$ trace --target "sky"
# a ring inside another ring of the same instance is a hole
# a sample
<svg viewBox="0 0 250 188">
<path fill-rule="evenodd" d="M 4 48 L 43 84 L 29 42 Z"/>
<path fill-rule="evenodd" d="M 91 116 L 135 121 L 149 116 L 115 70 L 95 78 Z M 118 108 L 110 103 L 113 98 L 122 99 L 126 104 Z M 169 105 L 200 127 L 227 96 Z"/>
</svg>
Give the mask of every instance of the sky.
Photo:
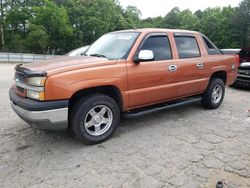
<svg viewBox="0 0 250 188">
<path fill-rule="evenodd" d="M 121 5 L 125 8 L 129 5 L 133 5 L 137 7 L 142 13 L 142 18 L 154 17 L 161 16 L 165 16 L 171 9 L 175 7 L 179 7 L 181 11 L 182 10 L 189 9 L 193 12 L 197 10 L 203 10 L 209 7 L 218 7 L 216 6 L 222 7 L 230 5 L 235 8 L 242 1 L 240 0 L 119 0 Z"/>
</svg>

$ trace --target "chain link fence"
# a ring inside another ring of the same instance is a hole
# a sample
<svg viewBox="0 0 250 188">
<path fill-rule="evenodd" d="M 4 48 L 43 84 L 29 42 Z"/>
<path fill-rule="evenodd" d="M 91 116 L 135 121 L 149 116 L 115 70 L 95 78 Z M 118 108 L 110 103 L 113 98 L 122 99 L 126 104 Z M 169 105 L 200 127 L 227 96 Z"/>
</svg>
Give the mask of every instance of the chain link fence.
<svg viewBox="0 0 250 188">
<path fill-rule="evenodd" d="M 58 57 L 60 56 L 50 55 L 33 54 L 17 53 L 12 53 L 0 52 L 0 62 L 17 63 L 30 63 L 34 61 L 40 61 L 52 58 Z"/>
</svg>

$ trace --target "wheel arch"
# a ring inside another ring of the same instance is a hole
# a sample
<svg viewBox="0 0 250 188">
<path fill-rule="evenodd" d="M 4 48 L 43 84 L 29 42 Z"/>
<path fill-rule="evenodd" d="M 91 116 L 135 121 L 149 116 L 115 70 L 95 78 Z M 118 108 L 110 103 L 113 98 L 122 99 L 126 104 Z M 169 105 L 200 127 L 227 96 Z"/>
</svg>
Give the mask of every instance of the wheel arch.
<svg viewBox="0 0 250 188">
<path fill-rule="evenodd" d="M 122 95 L 119 89 L 115 86 L 109 85 L 105 85 L 107 86 L 101 86 L 88 88 L 80 90 L 74 93 L 71 97 L 69 101 L 69 113 L 70 115 L 71 110 L 75 103 L 83 97 L 91 94 L 98 93 L 106 95 L 112 98 L 116 101 L 119 106 L 121 111 L 123 110 L 124 104 Z"/>
<path fill-rule="evenodd" d="M 215 72 L 211 75 L 210 80 L 214 78 L 219 78 L 223 80 L 224 84 L 228 83 L 227 82 L 227 72 L 223 70 L 220 70 Z"/>
</svg>

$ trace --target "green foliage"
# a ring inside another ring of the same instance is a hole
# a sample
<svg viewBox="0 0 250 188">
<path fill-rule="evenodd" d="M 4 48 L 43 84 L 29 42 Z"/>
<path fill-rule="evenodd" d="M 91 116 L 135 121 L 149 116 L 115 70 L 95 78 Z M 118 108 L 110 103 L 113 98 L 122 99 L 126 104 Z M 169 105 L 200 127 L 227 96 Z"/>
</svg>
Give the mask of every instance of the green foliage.
<svg viewBox="0 0 250 188">
<path fill-rule="evenodd" d="M 33 52 L 36 53 L 40 54 L 47 53 L 47 49 L 49 44 L 49 36 L 46 31 L 46 29 L 42 26 L 34 25 L 30 25 L 30 31 L 28 36 L 25 41 L 25 45 L 28 50 Z"/>
<path fill-rule="evenodd" d="M 129 26 L 133 28 L 138 28 L 140 24 L 140 19 L 141 13 L 139 9 L 136 8 L 138 7 L 132 6 L 128 6 L 126 10 L 125 10 L 123 15 Z"/>
<path fill-rule="evenodd" d="M 160 17 L 150 18 L 149 18 L 141 20 L 140 25 L 139 27 L 142 28 L 163 28 L 164 26 L 164 18 L 159 16 Z"/>
<path fill-rule="evenodd" d="M 232 39 L 233 32 L 230 32 L 232 27 L 232 17 L 235 12 L 234 8 L 228 7 L 224 7 L 223 9 L 219 8 L 207 9 L 203 12 L 200 20 L 201 24 L 202 22 L 200 31 L 207 35 L 210 39 L 216 43 L 218 47 L 223 48 L 231 48 L 236 47 L 238 46 L 234 43 L 238 42 L 233 40 Z"/>
<path fill-rule="evenodd" d="M 49 53 L 62 54 L 72 49 L 93 43 L 96 39 L 105 33 L 117 30 L 137 28 L 164 28 L 183 29 L 200 31 L 205 34 L 221 48 L 238 48 L 250 46 L 250 0 L 243 0 L 236 9 L 231 7 L 217 8 L 209 8 L 203 11 L 198 10 L 194 13 L 187 9 L 182 11 L 177 7 L 173 8 L 165 17 L 160 17 L 141 19 L 141 12 L 136 6 L 129 6 L 125 9 L 120 5 L 119 0 L 44 0 L 40 1 L 36 0 L 5 0 L 1 7 L 0 31 L 3 29 L 4 32 L 0 32 L 1 40 L 0 50 L 5 50 L 17 52 Z"/>
<path fill-rule="evenodd" d="M 185 10 L 181 12 L 180 12 L 179 16 L 180 20 L 180 27 L 181 29 L 192 30 L 199 30 L 200 27 L 200 23 L 199 18 L 195 15 L 189 10 Z"/>
<path fill-rule="evenodd" d="M 72 37 L 73 30 L 69 24 L 68 16 L 67 12 L 65 8 L 61 6 L 58 6 L 54 3 L 49 1 L 45 1 L 45 5 L 43 6 L 35 6 L 33 7 L 34 15 L 30 22 L 34 25 L 38 26 L 42 26 L 45 30 L 46 31 L 42 30 L 49 36 L 48 49 L 50 53 L 55 53 L 60 54 L 64 52 L 64 49 L 68 48 L 67 47 L 67 42 L 66 42 L 68 38 Z M 41 29 L 40 27 L 40 31 L 41 33 Z"/>
<path fill-rule="evenodd" d="M 239 40 L 243 47 L 250 47 L 250 0 L 244 0 L 240 3 L 239 7 L 236 8 L 236 13 L 234 19 L 234 27 L 239 29 L 235 30 L 236 36 L 236 38 Z"/>
<path fill-rule="evenodd" d="M 6 41 L 10 41 L 6 44 L 5 49 L 5 50 L 17 53 L 19 52 L 23 52 L 25 47 L 24 46 L 24 41 L 21 36 L 20 34 L 16 34 L 10 33 L 12 34 L 7 34 L 6 37 Z"/>
<path fill-rule="evenodd" d="M 178 7 L 176 7 L 172 9 L 165 17 L 165 27 L 168 28 L 176 29 L 180 28 L 181 24 L 181 20 L 180 15 L 181 12 Z"/>
</svg>

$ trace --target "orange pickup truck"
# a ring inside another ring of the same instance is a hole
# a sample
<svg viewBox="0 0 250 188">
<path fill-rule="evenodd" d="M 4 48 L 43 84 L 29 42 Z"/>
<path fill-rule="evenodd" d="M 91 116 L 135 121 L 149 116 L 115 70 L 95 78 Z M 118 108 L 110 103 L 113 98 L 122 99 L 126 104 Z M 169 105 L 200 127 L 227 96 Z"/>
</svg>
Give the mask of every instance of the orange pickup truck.
<svg viewBox="0 0 250 188">
<path fill-rule="evenodd" d="M 25 121 L 42 129 L 69 129 L 77 139 L 88 144 L 95 144 L 108 139 L 119 125 L 121 114 L 130 117 L 136 117 L 161 110 L 191 103 L 197 101 L 201 101 L 202 106 L 208 109 L 214 109 L 220 106 L 224 98 L 225 86 L 233 84 L 236 78 L 239 64 L 239 57 L 234 55 L 223 55 L 219 49 L 205 36 L 198 32 L 182 30 L 158 29 L 138 29 L 113 32 L 106 34 L 100 38 L 80 57 L 62 57 L 34 63 L 16 66 L 15 79 L 16 83 L 10 90 L 9 95 L 13 110 Z"/>
</svg>

